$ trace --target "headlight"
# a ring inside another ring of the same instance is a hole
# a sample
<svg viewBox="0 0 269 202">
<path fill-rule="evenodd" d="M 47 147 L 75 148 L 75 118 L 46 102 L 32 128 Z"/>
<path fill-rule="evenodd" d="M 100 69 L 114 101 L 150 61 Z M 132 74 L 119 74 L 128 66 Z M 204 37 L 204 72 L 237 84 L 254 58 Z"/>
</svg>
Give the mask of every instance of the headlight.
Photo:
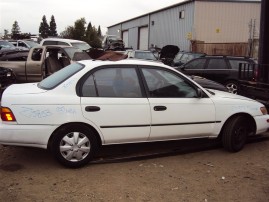
<svg viewBox="0 0 269 202">
<path fill-rule="evenodd" d="M 261 107 L 260 109 L 263 115 L 267 115 L 268 113 L 266 107 Z"/>
<path fill-rule="evenodd" d="M 11 76 L 11 72 L 8 72 L 6 76 L 9 77 Z"/>
</svg>

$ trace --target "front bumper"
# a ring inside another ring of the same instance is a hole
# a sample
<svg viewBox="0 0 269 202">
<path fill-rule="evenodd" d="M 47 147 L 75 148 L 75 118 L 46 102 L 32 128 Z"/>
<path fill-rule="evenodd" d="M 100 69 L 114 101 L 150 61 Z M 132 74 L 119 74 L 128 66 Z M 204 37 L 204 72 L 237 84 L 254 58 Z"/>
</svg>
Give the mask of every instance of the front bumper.
<svg viewBox="0 0 269 202">
<path fill-rule="evenodd" d="M 269 115 L 265 115 L 261 116 L 258 116 L 254 117 L 256 124 L 257 129 L 256 130 L 256 134 L 264 133 L 264 132 L 268 131 L 269 127 Z"/>
</svg>

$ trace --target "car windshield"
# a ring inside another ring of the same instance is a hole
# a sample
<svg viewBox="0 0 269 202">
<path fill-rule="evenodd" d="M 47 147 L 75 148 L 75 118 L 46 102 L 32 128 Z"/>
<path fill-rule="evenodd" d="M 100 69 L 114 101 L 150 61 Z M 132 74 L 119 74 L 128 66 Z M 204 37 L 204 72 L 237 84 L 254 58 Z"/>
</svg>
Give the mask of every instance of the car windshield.
<svg viewBox="0 0 269 202">
<path fill-rule="evenodd" d="M 157 60 L 153 53 L 151 52 L 135 52 L 135 58 L 149 60 Z"/>
<path fill-rule="evenodd" d="M 79 42 L 75 42 L 71 43 L 73 47 L 79 48 L 79 49 L 84 51 L 90 49 L 91 47 L 89 44 L 84 42 L 85 43 Z"/>
<path fill-rule="evenodd" d="M 174 61 L 175 63 L 180 61 L 181 57 L 182 57 L 183 53 L 179 53 L 175 56 Z"/>
<path fill-rule="evenodd" d="M 40 46 L 39 44 L 33 41 L 24 41 L 30 48 Z"/>
<path fill-rule="evenodd" d="M 38 82 L 38 87 L 42 89 L 46 89 L 47 90 L 55 88 L 57 86 L 84 68 L 84 65 L 83 65 L 79 63 L 73 63 L 58 71 L 53 74 L 40 82 L 39 84 Z"/>
<path fill-rule="evenodd" d="M 0 41 L 0 48 L 4 48 L 2 49 L 9 48 L 15 48 L 15 46 L 11 43 L 7 41 Z"/>
<path fill-rule="evenodd" d="M 109 35 L 108 40 L 112 41 L 121 40 L 118 36 L 110 36 Z"/>
</svg>

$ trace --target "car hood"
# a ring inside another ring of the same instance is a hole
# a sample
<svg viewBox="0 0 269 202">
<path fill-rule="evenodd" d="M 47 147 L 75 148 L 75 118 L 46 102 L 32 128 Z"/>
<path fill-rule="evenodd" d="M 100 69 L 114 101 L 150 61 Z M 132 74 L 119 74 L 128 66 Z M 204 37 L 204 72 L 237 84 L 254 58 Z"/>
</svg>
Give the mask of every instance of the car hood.
<svg viewBox="0 0 269 202">
<path fill-rule="evenodd" d="M 242 96 L 235 94 L 234 94 L 227 92 L 216 90 L 211 89 L 207 91 L 211 92 L 213 97 L 224 98 L 235 99 L 246 100 L 253 101 L 252 99 Z"/>
<path fill-rule="evenodd" d="M 30 94 L 37 94 L 46 92 L 47 90 L 42 89 L 38 87 L 37 88 L 37 83 L 27 83 L 25 84 L 14 84 L 8 87 L 4 92 L 4 94 L 9 95 L 13 95 Z"/>
</svg>

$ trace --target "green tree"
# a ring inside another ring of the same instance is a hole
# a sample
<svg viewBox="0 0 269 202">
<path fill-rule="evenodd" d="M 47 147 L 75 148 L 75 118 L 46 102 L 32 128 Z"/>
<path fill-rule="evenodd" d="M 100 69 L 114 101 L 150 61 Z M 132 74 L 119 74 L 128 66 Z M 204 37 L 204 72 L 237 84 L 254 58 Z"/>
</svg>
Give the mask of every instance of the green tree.
<svg viewBox="0 0 269 202">
<path fill-rule="evenodd" d="M 86 23 L 85 18 L 81 18 L 77 20 L 76 20 L 74 24 L 73 38 L 77 40 L 84 40 L 85 38 L 85 29 L 86 31 L 85 25 Z"/>
<path fill-rule="evenodd" d="M 103 37 L 102 36 L 100 25 L 98 27 L 98 32 L 97 33 L 99 37 Z"/>
<path fill-rule="evenodd" d="M 49 33 L 50 29 L 49 31 L 49 26 L 46 19 L 46 18 L 45 14 L 42 18 L 42 22 L 40 23 L 39 32 L 41 37 L 43 38 L 47 38 L 49 35 Z"/>
<path fill-rule="evenodd" d="M 9 31 L 6 29 L 4 29 L 4 39 L 8 39 L 8 37 Z"/>
<path fill-rule="evenodd" d="M 49 36 L 58 36 L 57 32 L 57 28 L 54 16 L 52 14 L 49 28 Z"/>
<path fill-rule="evenodd" d="M 12 29 L 11 30 L 12 36 L 18 35 L 20 32 L 20 28 L 17 21 L 16 20 L 12 26 Z"/>
<path fill-rule="evenodd" d="M 68 26 L 64 31 L 60 33 L 60 36 L 63 38 L 73 39 L 74 27 L 72 26 Z"/>
</svg>

